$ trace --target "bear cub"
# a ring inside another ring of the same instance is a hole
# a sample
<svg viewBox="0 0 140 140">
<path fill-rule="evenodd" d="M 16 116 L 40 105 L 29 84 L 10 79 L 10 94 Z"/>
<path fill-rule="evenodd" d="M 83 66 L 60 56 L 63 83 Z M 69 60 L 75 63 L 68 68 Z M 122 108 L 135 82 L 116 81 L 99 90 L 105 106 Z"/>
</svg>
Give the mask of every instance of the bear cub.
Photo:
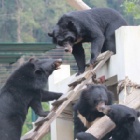
<svg viewBox="0 0 140 140">
<path fill-rule="evenodd" d="M 59 60 L 45 59 L 35 59 L 33 58 L 21 66 L 16 70 L 14 72 L 7 80 L 5 84 L 2 88 L 0 92 L 0 139 L 3 140 L 19 140 L 21 135 L 22 127 L 28 112 L 28 108 L 30 107 L 34 110 L 36 114 L 43 117 L 47 116 L 49 112 L 47 112 L 43 111 L 41 103 L 43 101 L 50 101 L 56 99 L 57 99 L 63 94 L 61 93 L 57 93 L 43 90 L 47 83 L 48 79 L 48 78 L 52 73 L 53 71 L 58 69 L 62 62 L 62 60 L 58 59 Z"/>
<path fill-rule="evenodd" d="M 68 52 L 72 53 L 75 58 L 78 67 L 78 71 L 77 75 L 78 75 L 84 72 L 86 64 L 85 63 L 85 55 L 82 43 L 86 42 L 90 42 L 91 44 L 91 58 L 90 63 L 93 65 L 98 55 L 102 52 L 109 50 L 115 53 L 116 53 L 115 42 L 115 30 L 122 26 L 126 26 L 127 24 L 123 17 L 120 14 L 120 13 L 112 9 L 108 8 L 93 8 L 89 10 L 87 10 L 75 11 L 64 14 L 59 20 L 53 30 L 52 33 L 48 33 L 49 36 L 53 38 L 53 42 L 59 46 L 64 47 L 65 51 Z"/>
<path fill-rule="evenodd" d="M 74 106 L 74 132 L 75 138 L 78 138 L 78 140 L 82 140 L 83 138 L 83 134 L 85 133 L 81 133 L 79 132 L 84 132 L 91 126 L 93 121 L 97 118 L 99 117 L 103 117 L 105 113 L 101 112 L 105 105 L 111 105 L 113 100 L 113 93 L 107 89 L 104 85 L 87 85 L 87 88 L 82 91 L 79 99 Z M 87 137 L 84 134 L 85 138 Z"/>
<path fill-rule="evenodd" d="M 139 116 L 140 118 L 140 112 L 137 111 L 133 109 L 123 105 L 109 105 L 111 106 L 106 106 L 103 108 L 103 112 L 109 117 L 110 117 L 112 121 L 116 124 L 116 128 L 113 129 L 111 133 L 112 133 L 112 138 L 109 140 L 140 140 L 140 123 L 138 119 Z"/>
</svg>

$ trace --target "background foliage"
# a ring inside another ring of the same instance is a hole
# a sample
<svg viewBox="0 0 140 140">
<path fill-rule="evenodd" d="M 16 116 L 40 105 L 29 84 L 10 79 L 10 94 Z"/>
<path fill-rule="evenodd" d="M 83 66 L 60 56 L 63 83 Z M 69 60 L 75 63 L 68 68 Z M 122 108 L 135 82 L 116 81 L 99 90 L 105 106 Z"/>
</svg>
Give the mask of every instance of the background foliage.
<svg viewBox="0 0 140 140">
<path fill-rule="evenodd" d="M 46 42 L 51 41 L 47 34 L 53 27 L 57 21 L 60 17 L 60 16 L 69 11 L 75 10 L 73 8 L 68 5 L 66 0 L 39 0 L 41 1 L 35 0 L 0 0 L 0 33 L 1 31 L 0 38 L 0 42 Z M 140 21 L 140 1 L 138 0 L 82 0 L 85 2 L 90 6 L 93 7 L 110 7 L 117 10 L 118 11 L 123 15 L 130 25 L 138 25 Z"/>
</svg>

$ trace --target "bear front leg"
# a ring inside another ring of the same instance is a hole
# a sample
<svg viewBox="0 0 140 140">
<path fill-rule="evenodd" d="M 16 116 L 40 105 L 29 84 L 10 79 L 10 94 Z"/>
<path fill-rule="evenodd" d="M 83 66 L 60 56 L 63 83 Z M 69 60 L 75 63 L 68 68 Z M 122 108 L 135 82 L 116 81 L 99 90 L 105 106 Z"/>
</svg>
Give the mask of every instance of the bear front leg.
<svg viewBox="0 0 140 140">
<path fill-rule="evenodd" d="M 101 52 L 101 50 L 103 46 L 105 40 L 104 36 L 105 35 L 99 34 L 95 37 L 94 38 L 91 42 L 91 60 L 90 61 L 91 65 L 94 65 L 94 63 L 96 60 L 98 56 Z"/>
<path fill-rule="evenodd" d="M 85 132 L 87 129 L 88 128 L 84 126 L 84 125 L 78 116 L 78 112 L 77 114 L 78 110 L 75 109 L 74 112 L 74 137 L 76 140 L 76 135 L 80 132 Z"/>
<path fill-rule="evenodd" d="M 75 44 L 73 47 L 73 49 L 72 53 L 76 61 L 78 69 L 78 71 L 77 75 L 79 75 L 85 71 L 85 54 L 84 50 L 82 46 L 82 43 L 77 43 L 79 44 Z"/>
<path fill-rule="evenodd" d="M 33 109 L 35 113 L 41 117 L 46 117 L 49 113 L 49 111 L 45 111 L 47 112 L 43 111 L 43 109 L 41 104 L 41 100 L 37 99 L 39 100 L 36 99 L 32 100 L 32 101 L 30 105 L 32 109 Z"/>
<path fill-rule="evenodd" d="M 59 93 L 55 92 L 47 91 L 42 90 L 41 93 L 41 101 L 44 102 L 48 101 L 57 100 L 59 98 L 63 95 L 63 93 Z"/>
</svg>

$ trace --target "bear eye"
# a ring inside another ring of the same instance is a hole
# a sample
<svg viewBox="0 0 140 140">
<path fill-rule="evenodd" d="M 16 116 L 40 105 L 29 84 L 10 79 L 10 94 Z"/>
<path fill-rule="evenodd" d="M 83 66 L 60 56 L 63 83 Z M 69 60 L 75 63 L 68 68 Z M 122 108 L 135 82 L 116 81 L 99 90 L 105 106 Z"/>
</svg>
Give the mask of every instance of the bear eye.
<svg viewBox="0 0 140 140">
<path fill-rule="evenodd" d="M 93 103 L 95 105 L 97 105 L 99 101 L 94 100 Z"/>
<path fill-rule="evenodd" d="M 67 36 L 66 41 L 73 42 L 74 42 L 74 39 L 72 37 L 68 37 Z"/>
<path fill-rule="evenodd" d="M 52 69 L 56 69 L 56 65 L 54 63 L 51 67 Z"/>
<path fill-rule="evenodd" d="M 57 43 L 58 45 L 63 46 L 63 41 L 59 41 L 58 39 Z"/>
<path fill-rule="evenodd" d="M 71 37 L 67 37 L 66 40 L 71 40 Z"/>
</svg>

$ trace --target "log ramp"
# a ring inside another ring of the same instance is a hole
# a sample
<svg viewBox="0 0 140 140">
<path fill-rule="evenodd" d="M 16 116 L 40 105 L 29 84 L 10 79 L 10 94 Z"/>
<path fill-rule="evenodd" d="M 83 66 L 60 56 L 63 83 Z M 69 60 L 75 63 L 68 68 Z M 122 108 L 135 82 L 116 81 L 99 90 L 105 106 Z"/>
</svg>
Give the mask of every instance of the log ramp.
<svg viewBox="0 0 140 140">
<path fill-rule="evenodd" d="M 69 85 L 69 89 L 68 87 L 67 93 L 63 94 L 60 98 L 52 103 L 53 106 L 48 116 L 46 117 L 39 117 L 33 124 L 33 129 L 31 130 L 23 136 L 22 135 L 21 140 L 42 140 L 40 139 L 49 132 L 50 126 L 53 121 L 63 113 L 67 114 L 67 116 L 70 116 L 68 112 L 65 109 L 68 105 L 75 101 L 79 96 L 80 91 L 87 87 L 85 85 L 87 84 L 96 84 L 101 81 L 99 80 L 101 79 L 96 79 L 96 73 L 109 59 L 113 54 L 112 52 L 108 51 L 105 52 L 99 55 L 95 63 L 94 68 L 90 67 L 88 67 L 84 73 L 78 76 L 73 78 L 72 82 Z M 96 137 L 96 138 L 101 139 L 106 133 L 111 131 L 115 126 L 115 124 L 106 116 L 97 120 L 96 122 L 85 132 L 90 133 Z M 126 99 L 125 105 L 136 109 L 140 107 L 140 95 L 136 90 L 134 93 L 127 96 Z"/>
</svg>

